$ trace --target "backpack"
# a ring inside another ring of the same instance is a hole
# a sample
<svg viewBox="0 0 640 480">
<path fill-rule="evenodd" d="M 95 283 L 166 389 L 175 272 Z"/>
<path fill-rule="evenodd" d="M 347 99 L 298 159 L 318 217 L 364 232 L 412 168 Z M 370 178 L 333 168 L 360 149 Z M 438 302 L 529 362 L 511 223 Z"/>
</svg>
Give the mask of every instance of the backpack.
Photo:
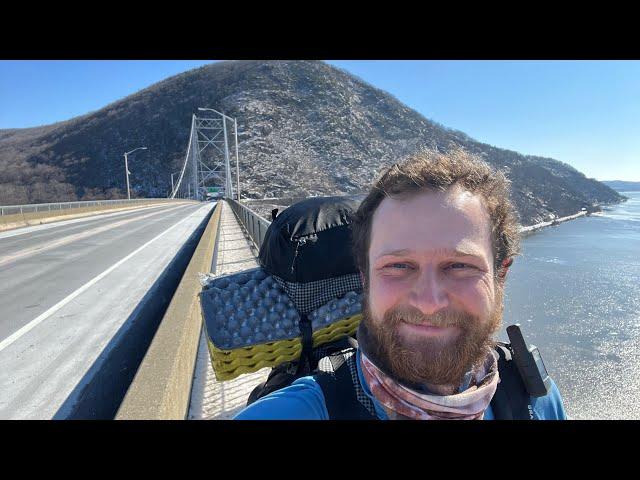
<svg viewBox="0 0 640 480">
<path fill-rule="evenodd" d="M 267 380 L 254 389 L 250 395 L 247 405 L 272 392 L 289 385 L 296 379 L 316 372 L 320 359 L 350 346 L 346 337 L 313 348 L 312 335 L 312 325 L 308 315 L 329 302 L 350 292 L 362 293 L 362 283 L 351 248 L 351 221 L 360 203 L 355 197 L 329 197 L 312 197 L 294 204 L 278 214 L 277 210 L 272 211 L 272 220 L 261 245 L 258 258 L 261 268 L 275 279 L 295 305 L 301 317 L 299 325 L 302 339 L 302 353 L 299 360 L 286 362 L 273 368 Z"/>
<path fill-rule="evenodd" d="M 362 293 L 362 283 L 351 248 L 351 223 L 360 202 L 352 197 L 328 197 L 314 197 L 303 200 L 287 208 L 275 218 L 268 228 L 261 246 L 258 258 L 260 266 L 278 282 L 295 306 L 301 317 L 299 325 L 302 338 L 303 349 L 297 369 L 298 374 L 315 370 L 319 357 L 312 350 L 312 324 L 308 316 L 320 307 L 351 292 Z"/>
</svg>

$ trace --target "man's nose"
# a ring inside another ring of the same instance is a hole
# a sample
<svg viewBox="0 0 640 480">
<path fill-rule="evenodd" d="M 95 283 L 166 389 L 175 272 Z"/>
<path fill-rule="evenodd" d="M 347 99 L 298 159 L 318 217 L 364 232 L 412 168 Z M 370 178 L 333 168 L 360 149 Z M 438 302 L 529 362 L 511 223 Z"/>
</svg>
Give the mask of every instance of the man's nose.
<svg viewBox="0 0 640 480">
<path fill-rule="evenodd" d="M 449 302 L 447 292 L 442 283 L 442 279 L 438 278 L 438 273 L 436 269 L 429 268 L 425 268 L 420 273 L 413 285 L 409 294 L 409 303 L 420 310 L 423 314 L 428 315 L 433 314 L 446 307 Z"/>
</svg>

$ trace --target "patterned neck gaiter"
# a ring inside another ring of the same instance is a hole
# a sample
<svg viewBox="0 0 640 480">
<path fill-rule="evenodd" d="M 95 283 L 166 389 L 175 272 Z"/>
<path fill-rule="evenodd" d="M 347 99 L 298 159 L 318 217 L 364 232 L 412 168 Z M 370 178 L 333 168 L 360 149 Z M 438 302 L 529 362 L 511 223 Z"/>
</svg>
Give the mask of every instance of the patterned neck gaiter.
<svg viewBox="0 0 640 480">
<path fill-rule="evenodd" d="M 471 380 L 469 386 L 463 391 L 456 394 L 445 396 L 426 394 L 410 389 L 391 378 L 374 365 L 361 350 L 361 366 L 364 377 L 373 395 L 386 407 L 401 416 L 415 420 L 435 420 L 439 419 L 458 420 L 481 420 L 496 390 L 499 380 L 496 354 L 492 350 L 487 353 L 484 363 L 471 372 Z"/>
</svg>

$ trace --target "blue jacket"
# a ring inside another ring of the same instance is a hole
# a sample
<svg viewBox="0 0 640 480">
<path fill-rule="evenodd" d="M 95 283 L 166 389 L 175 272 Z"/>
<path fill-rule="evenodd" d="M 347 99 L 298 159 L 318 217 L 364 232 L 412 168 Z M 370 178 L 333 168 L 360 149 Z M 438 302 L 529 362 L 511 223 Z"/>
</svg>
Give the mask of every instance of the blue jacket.
<svg viewBox="0 0 640 480">
<path fill-rule="evenodd" d="M 287 387 L 274 392 L 258 400 L 237 414 L 235 419 L 244 420 L 328 420 L 329 417 L 321 387 L 312 376 L 306 376 L 297 380 Z M 533 415 L 535 420 L 566 420 L 566 415 L 557 385 L 553 381 L 549 395 L 532 399 Z M 372 395 L 363 377 L 360 366 L 360 353 L 358 349 L 357 368 L 360 382 L 366 394 L 373 402 L 377 416 L 380 420 L 389 420 L 386 412 L 379 401 Z M 484 420 L 493 420 L 494 416 L 490 405 L 485 411 Z"/>
</svg>

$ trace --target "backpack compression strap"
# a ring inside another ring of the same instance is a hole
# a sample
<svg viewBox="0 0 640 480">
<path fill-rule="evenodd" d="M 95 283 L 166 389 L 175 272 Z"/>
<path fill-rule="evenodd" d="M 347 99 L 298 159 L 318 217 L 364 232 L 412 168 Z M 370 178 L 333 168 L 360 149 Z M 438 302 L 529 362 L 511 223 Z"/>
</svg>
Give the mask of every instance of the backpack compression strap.
<svg viewBox="0 0 640 480">
<path fill-rule="evenodd" d="M 301 334 L 302 349 L 296 373 L 296 377 L 302 376 L 305 371 L 312 372 L 317 368 L 317 363 L 313 355 L 313 340 L 312 335 L 313 333 L 311 321 L 306 314 L 301 314 L 298 326 L 300 330 Z"/>
<path fill-rule="evenodd" d="M 326 406 L 330 420 L 376 420 L 375 410 L 371 401 L 364 392 L 357 377 L 355 348 L 351 348 L 324 358 L 319 365 L 320 371 L 315 377 L 323 392 Z M 330 362 L 331 368 L 325 368 L 327 358 Z"/>
</svg>

